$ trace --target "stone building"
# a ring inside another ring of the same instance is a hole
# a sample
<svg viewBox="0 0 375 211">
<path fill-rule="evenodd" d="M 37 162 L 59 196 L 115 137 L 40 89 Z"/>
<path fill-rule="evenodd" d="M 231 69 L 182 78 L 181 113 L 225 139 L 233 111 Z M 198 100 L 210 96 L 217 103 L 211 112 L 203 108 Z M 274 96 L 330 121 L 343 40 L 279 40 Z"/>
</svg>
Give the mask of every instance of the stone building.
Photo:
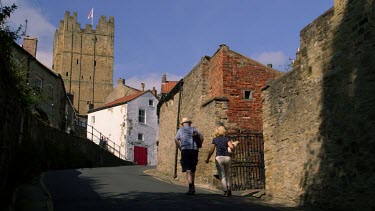
<svg viewBox="0 0 375 211">
<path fill-rule="evenodd" d="M 117 80 L 117 84 L 113 91 L 105 98 L 105 104 L 116 100 L 123 97 L 139 93 L 141 92 L 140 90 L 136 89 L 125 84 L 125 79 L 120 78 Z"/>
<path fill-rule="evenodd" d="M 74 130 L 75 126 L 76 114 L 68 95 L 65 90 L 64 83 L 60 74 L 47 67 L 36 59 L 37 47 L 37 38 L 26 36 L 22 47 L 14 43 L 13 46 L 13 57 L 17 70 L 21 72 L 21 75 L 25 75 L 26 83 L 32 90 L 33 96 L 37 99 L 37 103 L 33 109 L 33 113 L 48 125 L 50 126 L 66 132 L 70 132 L 70 130 Z"/>
<path fill-rule="evenodd" d="M 112 17 L 107 21 L 105 16 L 101 16 L 94 31 L 91 24 L 87 24 L 83 30 L 78 22 L 77 24 L 77 14 L 75 11 L 71 17 L 70 12 L 66 12 L 63 20 L 60 21 L 60 25 L 55 33 L 53 55 L 53 61 L 52 68 L 62 75 L 67 92 L 74 95 L 73 104 L 80 114 L 85 114 L 91 108 L 99 107 L 103 105 L 106 97 L 113 89 L 114 48 L 114 18 Z"/>
<path fill-rule="evenodd" d="M 375 69 L 375 2 L 371 0 L 350 1 L 346 0 L 334 0 L 334 6 L 300 31 L 300 48 L 295 69 L 268 86 L 263 92 L 264 99 L 263 106 L 263 118 L 266 178 L 266 193 L 272 199 L 299 205 L 311 204 L 330 210 L 375 210 L 375 171 L 374 136 L 375 120 Z"/>
<path fill-rule="evenodd" d="M 219 123 L 223 124 L 233 131 L 262 131 L 261 107 L 262 103 L 261 94 L 261 89 L 269 81 L 281 75 L 279 71 L 272 69 L 229 49 L 227 45 L 222 45 L 212 57 L 207 56 L 203 57 L 197 65 L 181 80 L 176 84 L 170 92 L 162 97 L 158 104 L 159 127 L 158 170 L 172 177 L 177 175 L 177 179 L 185 180 L 185 176 L 181 174 L 180 164 L 175 162 L 175 145 L 173 140 L 176 132 L 179 126 L 179 120 L 183 117 L 187 117 L 191 119 L 194 126 L 198 128 L 203 133 L 205 140 L 199 156 L 198 173 L 196 182 L 214 186 L 212 173 L 215 171 L 215 164 L 208 165 L 203 162 L 208 152 L 209 146 L 211 142 L 211 135 Z"/>
</svg>

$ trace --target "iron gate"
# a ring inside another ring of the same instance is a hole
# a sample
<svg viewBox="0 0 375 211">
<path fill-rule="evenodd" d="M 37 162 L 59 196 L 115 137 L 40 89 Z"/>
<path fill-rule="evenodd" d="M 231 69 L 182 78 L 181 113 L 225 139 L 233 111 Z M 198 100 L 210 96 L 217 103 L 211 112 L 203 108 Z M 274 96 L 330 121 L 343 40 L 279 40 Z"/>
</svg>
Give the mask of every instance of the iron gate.
<svg viewBox="0 0 375 211">
<path fill-rule="evenodd" d="M 232 190 L 265 189 L 265 177 L 264 158 L 263 137 L 262 133 L 247 133 L 245 134 L 235 134 L 229 135 L 232 141 L 239 141 L 239 143 L 232 154 L 231 165 L 231 174 Z"/>
</svg>

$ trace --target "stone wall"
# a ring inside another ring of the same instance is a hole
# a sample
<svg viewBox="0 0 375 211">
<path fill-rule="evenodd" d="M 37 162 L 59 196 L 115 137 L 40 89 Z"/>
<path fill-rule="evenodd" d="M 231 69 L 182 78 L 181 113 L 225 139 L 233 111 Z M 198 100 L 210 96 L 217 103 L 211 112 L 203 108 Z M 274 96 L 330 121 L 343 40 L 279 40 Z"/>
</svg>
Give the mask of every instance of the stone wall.
<svg viewBox="0 0 375 211">
<path fill-rule="evenodd" d="M 131 87 L 130 87 L 125 84 L 125 79 L 121 79 L 121 78 L 117 80 L 117 84 L 116 86 L 113 90 L 105 99 L 105 104 L 112 102 L 123 97 L 132 95 L 140 92 L 141 91 Z"/>
<path fill-rule="evenodd" d="M 349 1 L 343 0 L 335 0 L 335 6 L 329 10 L 303 29 L 300 35 L 301 39 L 298 66 L 292 71 L 274 83 L 270 83 L 268 88 L 263 92 L 263 121 L 266 175 L 266 192 L 270 198 L 297 205 L 315 205 L 326 209 L 345 210 L 373 210 L 375 206 L 373 198 L 375 197 L 374 169 L 375 163 L 374 144 L 375 89 L 375 74 L 372 70 L 375 65 L 375 42 L 374 33 L 375 25 L 374 0 Z"/>
<path fill-rule="evenodd" d="M 104 151 L 95 144 L 85 139 L 71 135 L 46 125 L 28 112 L 25 111 L 21 103 L 20 95 L 16 87 L 16 82 L 21 82 L 9 74 L 9 70 L 3 70 L 0 79 L 0 173 L 0 203 L 2 208 L 11 202 L 12 193 L 16 186 L 22 183 L 43 171 L 54 169 L 77 168 L 107 166 L 126 165 L 128 164 L 109 153 Z"/>
<path fill-rule="evenodd" d="M 203 134 L 205 139 L 203 146 L 200 150 L 196 181 L 198 183 L 205 184 L 211 186 L 217 186 L 217 181 L 212 175 L 216 170 L 214 161 L 207 165 L 204 161 L 207 156 L 212 140 L 212 135 L 214 131 L 219 124 L 223 124 L 231 130 L 239 131 L 257 130 L 261 130 L 261 87 L 265 86 L 267 80 L 277 77 L 280 73 L 235 52 L 230 50 L 226 45 L 221 45 L 217 52 L 211 57 L 206 56 L 184 77 L 181 89 L 178 88 L 180 84 L 176 85 L 174 89 L 164 98 L 162 98 L 159 104 L 159 137 L 158 170 L 174 177 L 175 153 L 175 145 L 173 140 L 179 125 L 177 125 L 178 115 L 179 90 L 181 90 L 181 97 L 180 118 L 187 117 L 193 121 L 193 126 L 198 128 Z M 243 100 L 243 90 L 250 90 L 254 91 L 254 99 L 250 100 Z M 178 161 L 177 166 L 177 179 L 185 180 L 185 176 L 181 174 L 180 165 Z"/>
</svg>

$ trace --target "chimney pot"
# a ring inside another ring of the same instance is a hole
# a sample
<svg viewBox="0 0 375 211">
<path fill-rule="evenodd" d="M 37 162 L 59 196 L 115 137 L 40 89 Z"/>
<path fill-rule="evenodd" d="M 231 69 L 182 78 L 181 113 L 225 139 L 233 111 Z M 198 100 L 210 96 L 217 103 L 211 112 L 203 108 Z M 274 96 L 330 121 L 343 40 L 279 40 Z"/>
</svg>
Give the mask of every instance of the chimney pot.
<svg viewBox="0 0 375 211">
<path fill-rule="evenodd" d="M 117 85 L 121 85 L 119 84 L 125 85 L 125 79 L 119 78 L 117 81 Z"/>
<path fill-rule="evenodd" d="M 144 91 L 145 85 L 144 83 L 141 83 L 141 87 L 142 89 L 140 90 Z"/>
<path fill-rule="evenodd" d="M 272 68 L 273 65 L 271 64 L 267 64 L 267 67 Z"/>
</svg>

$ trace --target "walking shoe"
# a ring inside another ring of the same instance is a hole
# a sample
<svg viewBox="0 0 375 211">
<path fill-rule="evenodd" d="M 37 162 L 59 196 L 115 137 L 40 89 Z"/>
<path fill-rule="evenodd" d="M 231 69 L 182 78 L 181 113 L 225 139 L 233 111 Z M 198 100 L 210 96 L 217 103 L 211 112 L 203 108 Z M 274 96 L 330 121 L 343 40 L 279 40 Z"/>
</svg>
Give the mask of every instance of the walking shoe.
<svg viewBox="0 0 375 211">
<path fill-rule="evenodd" d="M 228 195 L 228 191 L 224 191 L 224 195 L 222 196 L 227 197 Z"/>
<path fill-rule="evenodd" d="M 195 190 L 194 186 L 190 187 L 189 188 L 189 189 L 187 193 L 185 194 L 188 195 L 194 195 L 195 194 Z"/>
<path fill-rule="evenodd" d="M 232 196 L 232 194 L 231 190 L 228 190 L 227 195 L 228 197 Z"/>
<path fill-rule="evenodd" d="M 195 190 L 193 189 L 189 189 L 187 193 L 185 194 L 188 195 L 195 195 Z"/>
</svg>

